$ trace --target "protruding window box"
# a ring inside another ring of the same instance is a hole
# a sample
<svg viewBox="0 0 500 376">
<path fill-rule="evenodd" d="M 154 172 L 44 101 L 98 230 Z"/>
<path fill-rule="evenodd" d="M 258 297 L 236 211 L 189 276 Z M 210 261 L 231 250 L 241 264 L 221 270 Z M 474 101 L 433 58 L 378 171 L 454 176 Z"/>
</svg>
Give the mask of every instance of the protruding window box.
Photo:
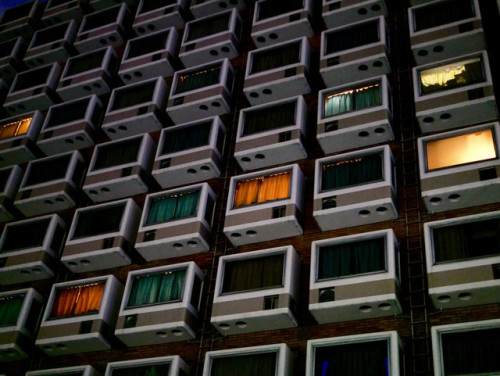
<svg viewBox="0 0 500 376">
<path fill-rule="evenodd" d="M 127 29 L 130 25 L 131 21 L 131 16 L 127 4 L 124 3 L 92 13 L 85 16 L 81 24 L 74 46 L 79 53 L 89 52 L 104 46 L 119 47 L 125 44 L 127 33 Z"/>
<path fill-rule="evenodd" d="M 165 110 L 168 92 L 168 88 L 162 76 L 152 79 L 114 89 L 111 95 L 103 122 L 102 128 L 111 139 L 118 139 L 148 132 L 153 132 L 161 129 L 166 125 L 167 121 Z"/>
<path fill-rule="evenodd" d="M 34 160 L 29 163 L 20 188 L 17 194 L 14 205 L 24 216 L 29 217 L 61 211 L 75 207 L 84 175 L 86 167 L 83 157 L 78 151 L 73 151 L 65 154 Z"/>
<path fill-rule="evenodd" d="M 429 294 L 435 307 L 442 309 L 474 305 L 489 304 L 500 302 L 500 211 L 424 223 L 424 228 Z"/>
<path fill-rule="evenodd" d="M 243 92 L 251 105 L 263 104 L 293 96 L 306 94 L 310 92 L 311 88 L 308 80 L 310 60 L 310 47 L 307 39 L 305 37 L 295 40 L 257 49 L 249 52 L 245 75 L 244 87 Z"/>
<path fill-rule="evenodd" d="M 19 290 L 0 293 L 0 310 L 2 314 L 0 321 L 0 362 L 27 359 L 31 352 L 31 347 L 34 341 L 34 336 L 36 332 L 39 319 L 42 311 L 43 299 L 33 288 Z"/>
<path fill-rule="evenodd" d="M 391 126 L 392 120 L 392 93 L 386 76 L 381 76 L 368 81 L 360 81 L 337 87 L 321 90 L 318 95 L 317 138 L 322 149 L 325 154 L 347 151 L 353 149 L 379 144 L 394 140 L 394 134 Z"/>
<path fill-rule="evenodd" d="M 63 23 L 36 31 L 26 52 L 24 59 L 25 64 L 31 68 L 44 65 L 55 62 L 64 64 L 68 58 L 74 54 L 73 44 L 76 34 L 79 25 L 73 20 Z"/>
<path fill-rule="evenodd" d="M 88 97 L 71 101 L 56 105 L 50 107 L 37 141 L 37 146 L 48 156 L 89 147 L 93 146 L 95 142 L 95 132 L 99 127 L 103 111 L 102 104 L 96 95 L 93 95 Z"/>
<path fill-rule="evenodd" d="M 64 243 L 66 232 L 66 225 L 59 216 L 54 214 L 48 216 L 8 223 L 5 227 L 0 242 L 1 246 L 0 257 L 0 283 L 7 285 L 52 278 L 55 274 L 55 269 L 58 265 L 57 261 Z"/>
<path fill-rule="evenodd" d="M 230 188 L 226 213 L 224 232 L 233 245 L 236 246 L 302 235 L 303 229 L 301 224 L 304 211 L 304 177 L 298 164 L 231 177 Z"/>
<path fill-rule="evenodd" d="M 88 365 L 78 366 L 61 368 L 47 369 L 35 371 L 26 372 L 26 376 L 101 376 L 101 374 L 95 370 L 92 366 Z"/>
<path fill-rule="evenodd" d="M 65 21 L 74 20 L 79 23 L 82 19 L 86 11 L 84 3 L 78 0 L 49 0 L 44 10 L 41 20 L 46 26 L 51 26 Z"/>
<path fill-rule="evenodd" d="M 417 65 L 420 65 L 450 58 L 461 55 L 463 51 L 472 52 L 484 50 L 486 46 L 479 7 L 478 0 L 446 0 L 444 1 L 435 1 L 409 8 L 408 13 L 412 51 Z"/>
<path fill-rule="evenodd" d="M 307 362 L 305 376 L 312 376 L 340 374 L 355 376 L 371 374 L 397 376 L 404 374 L 403 361 L 403 344 L 396 330 L 371 333 L 311 340 L 307 341 Z"/>
<path fill-rule="evenodd" d="M 94 351 L 102 351 L 111 349 L 111 340 L 117 317 L 119 304 L 123 293 L 123 287 L 117 279 L 111 275 L 53 284 L 35 345 L 47 355 L 52 356 L 83 353 Z"/>
<path fill-rule="evenodd" d="M 0 79 L 9 84 L 14 80 L 16 74 L 24 70 L 24 64 L 22 61 L 27 47 L 24 41 L 21 37 L 17 37 L 0 43 Z"/>
<path fill-rule="evenodd" d="M 179 257 L 208 251 L 210 247 L 210 236 L 215 204 L 215 194 L 207 183 L 189 186 L 152 194 L 147 196 L 135 246 L 137 250 L 147 261 Z"/>
<path fill-rule="evenodd" d="M 240 112 L 236 145 L 234 155 L 241 168 L 245 171 L 293 162 L 308 157 L 303 141 L 306 134 L 307 107 L 303 96 L 244 109 Z"/>
<path fill-rule="evenodd" d="M 175 72 L 174 65 L 176 59 L 178 48 L 178 34 L 175 28 L 172 27 L 164 30 L 129 40 L 127 43 L 118 74 L 124 83 L 128 84 L 137 82 L 160 76 L 165 77 L 169 77 L 173 76 Z"/>
<path fill-rule="evenodd" d="M 17 116 L 2 120 L 0 123 L 0 167 L 24 163 L 36 158 L 40 154 L 35 145 L 35 141 L 39 133 L 43 120 L 43 115 L 38 111 L 20 116 Z"/>
<path fill-rule="evenodd" d="M 185 341 L 195 338 L 199 307 L 204 276 L 203 272 L 191 261 L 186 263 L 133 271 L 129 273 L 116 327 L 115 334 L 121 341 L 129 347 Z"/>
<path fill-rule="evenodd" d="M 57 94 L 65 101 L 81 98 L 92 94 L 101 95 L 110 93 L 112 85 L 112 79 L 116 71 L 118 62 L 113 48 L 108 47 L 91 52 L 73 57 L 69 59 L 64 69 L 61 79 L 57 88 Z"/>
<path fill-rule="evenodd" d="M 327 29 L 331 29 L 342 26 L 346 26 L 360 21 L 379 16 L 388 16 L 388 10 L 384 0 L 323 0 L 322 9 L 322 16 Z"/>
<path fill-rule="evenodd" d="M 167 107 L 167 112 L 171 119 L 177 124 L 198 120 L 203 118 L 225 114 L 230 111 L 231 97 L 234 82 L 234 71 L 228 59 L 227 58 L 216 62 L 176 72 L 174 76 Z"/>
<path fill-rule="evenodd" d="M 43 11 L 44 6 L 42 2 L 34 0 L 11 8 L 5 9 L 0 17 L 0 40 L 6 40 L 20 36 L 21 36 L 26 40 L 30 40 L 35 30 L 39 28 L 40 21 L 40 17 Z"/>
<path fill-rule="evenodd" d="M 154 157 L 154 153 L 155 145 L 148 133 L 112 142 L 99 144 L 95 147 L 83 187 L 84 191 L 92 201 L 97 202 L 107 201 L 131 196 L 147 192 L 152 162 Z"/>
<path fill-rule="evenodd" d="M 492 123 L 420 138 L 418 140 L 420 175 L 422 197 L 429 212 L 439 212 L 497 202 L 500 200 L 500 161 L 498 153 L 498 145 L 500 145 L 500 127 L 498 123 Z"/>
<path fill-rule="evenodd" d="M 438 376 L 441 375 L 494 375 L 500 373 L 500 361 L 497 350 L 500 345 L 500 319 L 492 319 L 494 320 L 476 321 L 471 321 L 462 323 L 434 326 L 431 329 L 432 341 L 432 351 L 434 367 L 434 375 Z"/>
<path fill-rule="evenodd" d="M 194 17 L 195 18 L 199 18 L 219 13 L 224 10 L 235 8 L 238 10 L 246 9 L 247 0 L 191 0 L 190 10 Z"/>
<path fill-rule="evenodd" d="M 297 306 L 300 261 L 296 252 L 292 246 L 288 246 L 224 256 L 219 259 L 219 263 L 211 322 L 222 335 L 230 335 L 288 328 L 297 326 L 297 321 L 294 315 Z"/>
<path fill-rule="evenodd" d="M 329 30 L 323 31 L 321 35 L 320 68 L 320 74 L 327 87 L 333 87 L 390 73 L 391 69 L 388 56 L 390 51 L 388 30 L 383 15 L 367 20 Z"/>
<path fill-rule="evenodd" d="M 171 356 L 132 360 L 108 363 L 107 366 L 105 376 L 127 376 L 136 373 L 145 375 L 149 374 L 153 375 L 158 374 L 164 376 L 183 376 L 189 374 L 189 367 L 179 356 L 175 355 Z"/>
<path fill-rule="evenodd" d="M 52 105 L 59 102 L 60 100 L 55 91 L 61 74 L 61 66 L 57 63 L 47 65 L 17 74 L 11 87 L 4 104 L 4 109 L 12 116 L 26 113 L 32 111 L 43 111 L 48 109 Z"/>
<path fill-rule="evenodd" d="M 166 29 L 172 27 L 176 29 L 183 29 L 185 25 L 186 15 L 186 9 L 189 7 L 188 0 L 141 0 L 137 9 L 134 21 L 132 26 L 137 35 L 142 35 L 156 31 Z"/>
<path fill-rule="evenodd" d="M 313 0 L 294 0 L 277 2 L 269 0 L 256 1 L 253 15 L 251 36 L 256 46 L 261 47 L 302 37 L 310 38 L 314 36 L 314 31 L 311 22 L 313 18 Z"/>
<path fill-rule="evenodd" d="M 433 64 L 413 68 L 413 76 L 416 116 L 423 133 L 435 132 L 488 121 L 494 121 L 499 116 L 495 99 L 488 58 L 485 51 L 481 53 L 463 56 Z"/>
<path fill-rule="evenodd" d="M 313 215 L 320 228 L 324 231 L 392 220 L 398 218 L 396 191 L 395 162 L 388 144 L 363 150 L 324 158 L 316 160 Z"/>
<path fill-rule="evenodd" d="M 166 128 L 162 131 L 152 172 L 153 176 L 162 188 L 167 188 L 196 183 L 214 178 L 220 175 L 223 151 L 226 133 L 226 128 L 218 116 L 199 121 Z"/>
<path fill-rule="evenodd" d="M 293 362 L 294 356 L 288 346 L 282 342 L 278 344 L 264 345 L 252 347 L 238 348 L 227 350 L 209 351 L 206 353 L 203 371 L 203 376 L 214 376 L 222 374 L 230 368 L 236 374 L 243 374 L 243 370 L 254 369 L 258 369 L 260 375 L 271 376 L 280 376 L 293 375 L 294 371 Z"/>
<path fill-rule="evenodd" d="M 4 222 L 11 221 L 17 213 L 17 210 L 14 208 L 13 203 L 14 199 L 20 185 L 23 173 L 21 168 L 17 165 L 10 166 L 0 169 L 0 222 Z"/>
<path fill-rule="evenodd" d="M 77 209 L 75 213 L 61 260 L 71 271 L 75 273 L 100 270 L 127 265 L 131 263 L 130 255 L 137 232 L 141 211 L 130 197 L 129 199 Z"/>
<path fill-rule="evenodd" d="M 309 305 L 309 309 L 317 322 L 321 324 L 396 315 L 403 313 L 399 299 L 400 287 L 400 272 L 398 243 L 392 230 L 381 230 L 372 232 L 317 241 L 312 242 Z"/>
<path fill-rule="evenodd" d="M 193 67 L 223 58 L 231 59 L 239 55 L 238 48 L 242 30 L 241 20 L 236 9 L 231 10 L 191 21 L 186 24 L 183 38 L 179 54 L 179 58 L 186 67 Z"/>
</svg>

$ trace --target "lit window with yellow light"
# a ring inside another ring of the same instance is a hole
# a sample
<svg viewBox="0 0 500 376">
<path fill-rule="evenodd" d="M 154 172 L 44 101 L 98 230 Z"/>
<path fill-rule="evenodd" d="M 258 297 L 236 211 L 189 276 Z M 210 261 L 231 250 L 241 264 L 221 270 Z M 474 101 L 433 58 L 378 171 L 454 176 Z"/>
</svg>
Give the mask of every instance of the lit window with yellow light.
<svg viewBox="0 0 500 376">
<path fill-rule="evenodd" d="M 17 136 L 26 134 L 28 130 L 31 123 L 32 118 L 28 118 L 2 125 L 0 125 L 0 140 L 2 140 Z"/>
</svg>

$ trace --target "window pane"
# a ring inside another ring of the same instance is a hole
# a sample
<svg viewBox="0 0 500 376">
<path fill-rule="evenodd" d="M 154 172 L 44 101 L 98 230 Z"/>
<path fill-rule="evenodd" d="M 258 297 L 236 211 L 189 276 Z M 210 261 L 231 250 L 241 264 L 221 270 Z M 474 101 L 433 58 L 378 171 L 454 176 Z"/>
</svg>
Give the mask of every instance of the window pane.
<svg viewBox="0 0 500 376">
<path fill-rule="evenodd" d="M 33 2 L 29 2 L 12 8 L 5 9 L 2 19 L 2 24 L 3 24 L 28 16 L 33 5 Z"/>
<path fill-rule="evenodd" d="M 329 279 L 378 272 L 386 270 L 385 253 L 385 241 L 383 237 L 377 239 L 373 239 L 348 243 L 321 247 L 319 250 L 318 266 L 318 280 Z"/>
<path fill-rule="evenodd" d="M 63 179 L 65 176 L 72 156 L 73 155 L 69 154 L 64 156 L 43 161 L 36 161 L 31 164 L 26 182 L 25 181 L 24 187 L 43 183 L 55 180 Z"/>
<path fill-rule="evenodd" d="M 426 143 L 427 167 L 428 171 L 455 166 L 497 158 L 497 154 L 494 142 L 492 129 L 476 132 L 439 140 L 433 141 Z"/>
<path fill-rule="evenodd" d="M 185 192 L 152 200 L 146 224 L 154 224 L 174 220 L 196 216 L 199 199 L 200 191 Z"/>
<path fill-rule="evenodd" d="M 322 175 L 321 190 L 324 191 L 349 187 L 382 180 L 382 162 L 383 158 L 381 153 L 378 153 L 330 163 L 326 163 L 322 165 Z"/>
<path fill-rule="evenodd" d="M 150 102 L 152 101 L 154 92 L 156 85 L 156 81 L 152 81 L 145 84 L 135 86 L 123 89 L 118 89 L 114 91 L 114 97 L 111 110 L 115 110 Z"/>
<path fill-rule="evenodd" d="M 226 262 L 224 269 L 224 278 L 222 292 L 227 293 L 278 287 L 284 286 L 282 278 L 283 274 L 284 254 L 279 254 L 265 257 L 236 261 Z"/>
<path fill-rule="evenodd" d="M 143 138 L 135 138 L 137 139 L 128 140 L 123 142 L 119 142 L 106 145 L 97 148 L 97 155 L 94 167 L 92 168 L 95 170 L 101 169 L 137 162 L 140 146 Z"/>
<path fill-rule="evenodd" d="M 17 323 L 25 297 L 24 295 L 16 295 L 14 296 L 4 297 L 0 297 L 0 328 L 4 327 L 13 326 Z"/>
<path fill-rule="evenodd" d="M 281 199 L 289 197 L 290 175 L 290 171 L 281 173 L 269 175 L 253 179 L 240 181 L 236 183 L 236 188 L 234 202 L 234 207 L 236 207 L 269 201 Z"/>
<path fill-rule="evenodd" d="M 165 134 L 164 143 L 162 150 L 162 155 L 173 153 L 203 146 L 208 145 L 209 141 L 211 126 L 212 122 L 205 122 L 207 123 L 202 123 L 191 126 L 180 128 L 174 131 L 170 131 Z"/>
<path fill-rule="evenodd" d="M 264 110 L 254 111 L 250 111 L 245 114 L 244 123 L 243 136 L 254 134 L 293 125 L 296 123 L 295 118 L 296 102 L 295 102 L 269 107 Z"/>
<path fill-rule="evenodd" d="M 434 252 L 436 262 L 442 262 L 463 260 L 496 255 L 500 254 L 500 219 L 486 220 L 443 227 L 436 228 L 432 229 Z"/>
<path fill-rule="evenodd" d="M 304 0 L 297 0 L 277 1 L 269 0 L 260 3 L 259 8 L 258 16 L 258 20 L 261 20 L 273 17 L 290 12 L 303 8 L 303 4 Z"/>
<path fill-rule="evenodd" d="M 164 50 L 165 48 L 166 41 L 169 35 L 169 32 L 161 32 L 163 33 L 156 34 L 142 38 L 131 41 L 129 41 L 129 49 L 128 54 L 126 58 L 128 59 L 144 55 L 151 53 L 155 51 Z"/>
<path fill-rule="evenodd" d="M 275 48 L 261 52 L 254 53 L 253 56 L 251 73 L 257 73 L 277 68 L 283 67 L 287 65 L 296 64 L 300 62 L 300 42 Z"/>
<path fill-rule="evenodd" d="M 0 170 L 0 193 L 4 193 L 4 191 L 6 187 L 7 182 L 10 176 L 11 176 L 12 168 L 10 168 L 6 169 Z"/>
<path fill-rule="evenodd" d="M 175 93 L 176 94 L 184 93 L 185 92 L 198 89 L 209 86 L 219 83 L 219 78 L 221 69 L 220 65 L 216 66 L 209 67 L 201 71 L 194 72 L 185 74 L 179 76 Z"/>
<path fill-rule="evenodd" d="M 42 220 L 17 225 L 9 226 L 5 228 L 6 233 L 1 252 L 5 252 L 29 248 L 36 247 L 41 247 L 43 244 L 47 229 L 50 223 L 50 217 Z"/>
<path fill-rule="evenodd" d="M 379 22 L 377 21 L 366 22 L 356 26 L 326 34 L 326 49 L 325 53 L 328 54 L 339 52 L 345 50 L 350 49 L 369 44 L 374 43 L 380 40 L 379 31 Z"/>
<path fill-rule="evenodd" d="M 276 374 L 277 352 L 272 352 L 270 353 L 262 353 L 236 356 L 218 357 L 212 359 L 210 376 L 275 376 Z"/>
<path fill-rule="evenodd" d="M 18 39 L 11 39 L 11 40 L 3 42 L 0 43 L 0 58 L 3 58 L 11 55 L 13 51 L 15 45 Z"/>
<path fill-rule="evenodd" d="M 156 364 L 154 365 L 130 366 L 126 368 L 113 368 L 110 376 L 169 376 L 169 372 L 170 366 L 169 364 Z"/>
<path fill-rule="evenodd" d="M 359 376 L 389 376 L 388 349 L 388 341 L 384 340 L 378 341 L 317 347 L 315 348 L 314 365 L 314 376 L 336 376 L 340 375 Z"/>
<path fill-rule="evenodd" d="M 445 375 L 467 375 L 490 374 L 498 374 L 500 371 L 500 359 L 498 352 L 500 348 L 500 328 L 494 328 L 474 331 L 442 334 L 442 352 Z"/>
<path fill-rule="evenodd" d="M 68 23 L 64 23 L 55 26 L 38 31 L 36 35 L 35 40 L 32 46 L 32 48 L 63 39 L 69 24 Z"/>
<path fill-rule="evenodd" d="M 137 276 L 134 278 L 127 307 L 131 307 L 147 305 L 159 303 L 163 303 L 180 300 L 182 297 L 185 280 L 186 270 L 178 270 L 176 271 L 169 271 L 162 273 L 147 275 Z"/>
<path fill-rule="evenodd" d="M 459 61 L 434 68 L 423 70 L 419 72 L 421 93 L 425 94 L 442 91 L 449 90 L 482 82 L 486 80 L 484 73 L 482 60 L 479 57 L 466 60 Z"/>
<path fill-rule="evenodd" d="M 101 208 L 80 212 L 77 218 L 76 217 L 77 222 L 73 238 L 94 236 L 109 233 L 120 231 L 120 225 L 126 204 L 120 204 L 120 205 L 101 207 Z"/>
<path fill-rule="evenodd" d="M 327 117 L 374 106 L 381 105 L 381 95 L 380 84 L 370 85 L 348 90 L 326 96 L 325 103 L 324 116 Z"/>
<path fill-rule="evenodd" d="M 418 31 L 439 26 L 473 17 L 475 17 L 473 5 L 471 0 L 446 0 L 423 7 L 414 10 L 415 31 Z"/>
<path fill-rule="evenodd" d="M 55 299 L 51 309 L 50 318 L 57 318 L 61 317 L 79 315 L 98 312 L 100 305 L 104 288 L 104 284 L 102 283 L 71 287 L 69 288 L 57 290 Z"/>
<path fill-rule="evenodd" d="M 26 134 L 28 130 L 31 123 L 32 118 L 27 118 L 25 119 L 6 124 L 0 126 L 0 140 L 21 135 Z"/>
<path fill-rule="evenodd" d="M 76 120 L 83 120 L 85 116 L 90 99 L 90 97 L 84 99 L 69 103 L 62 106 L 52 108 L 51 114 L 47 124 L 47 128 L 69 123 Z"/>
<path fill-rule="evenodd" d="M 229 30 L 229 21 L 231 13 L 227 11 L 227 13 L 199 21 L 195 21 L 189 24 L 188 32 L 187 41 L 191 41 L 222 32 Z"/>
<path fill-rule="evenodd" d="M 76 58 L 70 59 L 68 62 L 69 67 L 65 73 L 65 77 L 68 77 L 79 74 L 83 72 L 87 72 L 91 70 L 96 69 L 101 67 L 106 50 L 101 50 L 96 52 L 88 54 L 83 55 Z"/>
<path fill-rule="evenodd" d="M 14 91 L 21 91 L 30 88 L 45 84 L 52 68 L 52 65 L 47 65 L 40 68 L 30 70 L 26 72 L 20 73 L 16 76 L 17 80 L 15 84 Z"/>
<path fill-rule="evenodd" d="M 91 14 L 86 17 L 84 27 L 80 32 L 88 31 L 116 22 L 120 8 L 119 6 L 115 6 L 102 11 Z"/>
</svg>

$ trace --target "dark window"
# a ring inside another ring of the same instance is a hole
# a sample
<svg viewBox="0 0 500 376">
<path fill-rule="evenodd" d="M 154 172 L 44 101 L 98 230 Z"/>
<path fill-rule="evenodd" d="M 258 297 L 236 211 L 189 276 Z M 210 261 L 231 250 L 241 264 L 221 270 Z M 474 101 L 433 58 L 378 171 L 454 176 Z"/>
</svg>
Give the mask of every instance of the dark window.
<svg viewBox="0 0 500 376">
<path fill-rule="evenodd" d="M 43 29 L 38 31 L 35 35 L 35 41 L 31 47 L 35 47 L 54 42 L 63 39 L 67 30 L 69 23 L 64 23 L 52 27 Z"/>
<path fill-rule="evenodd" d="M 138 155 L 142 139 L 141 137 L 128 140 L 109 144 L 96 148 L 97 154 L 93 170 L 97 170 L 126 164 L 136 162 L 138 159 Z"/>
<path fill-rule="evenodd" d="M 117 21 L 118 15 L 120 10 L 120 6 L 115 6 L 102 11 L 96 12 L 86 16 L 85 23 L 83 28 L 80 33 L 98 28 L 113 23 Z"/>
<path fill-rule="evenodd" d="M 51 0 L 50 3 L 50 8 L 58 6 L 64 4 L 72 3 L 76 1 L 72 0 Z"/>
<path fill-rule="evenodd" d="M 0 297 L 0 328 L 2 328 L 16 325 L 20 315 L 22 306 L 24 302 L 25 294 L 19 295 L 8 296 L 4 297 Z"/>
<path fill-rule="evenodd" d="M 243 136 L 245 136 L 263 132 L 288 126 L 296 124 L 295 123 L 296 102 L 293 102 L 269 107 L 265 109 L 256 111 L 249 111 L 245 113 Z"/>
<path fill-rule="evenodd" d="M 0 43 L 0 58 L 10 56 L 13 51 L 14 48 L 17 41 L 17 39 L 11 39 L 11 40 Z"/>
<path fill-rule="evenodd" d="M 85 116 L 88 106 L 90 102 L 90 97 L 79 100 L 66 103 L 63 105 L 52 107 L 50 112 L 50 116 L 47 122 L 46 128 L 54 127 L 60 125 L 66 124 L 78 120 L 83 120 Z"/>
<path fill-rule="evenodd" d="M 472 0 L 445 0 L 414 9 L 415 32 L 459 21 L 465 19 L 471 18 L 475 16 Z"/>
<path fill-rule="evenodd" d="M 38 160 L 31 163 L 26 180 L 25 179 L 24 187 L 28 187 L 30 186 L 64 178 L 66 174 L 72 156 L 71 154 L 67 154 L 60 157 L 53 158 L 44 160 Z"/>
<path fill-rule="evenodd" d="M 120 225 L 125 209 L 125 203 L 116 205 L 100 207 L 100 208 L 81 211 L 75 220 L 77 220 L 73 238 L 77 238 L 94 236 L 120 231 Z"/>
<path fill-rule="evenodd" d="M 196 309 L 200 308 L 199 307 L 200 298 L 202 291 L 202 280 L 196 276 L 195 275 L 192 291 L 191 301 L 190 302 L 192 306 Z"/>
<path fill-rule="evenodd" d="M 383 159 L 381 153 L 377 153 L 353 158 L 348 160 L 337 161 L 329 163 L 324 163 L 322 166 L 322 174 L 321 191 L 324 191 L 349 187 L 382 180 L 382 163 Z"/>
<path fill-rule="evenodd" d="M 20 73 L 16 76 L 17 78 L 15 86 L 13 91 L 19 91 L 38 86 L 46 83 L 52 68 L 52 65 L 48 65 L 39 68 L 30 70 L 22 73 Z"/>
<path fill-rule="evenodd" d="M 388 354 L 388 340 L 380 340 L 380 341 L 346 344 L 316 347 L 314 351 L 314 376 L 331 376 L 336 375 L 363 376 L 385 376 L 390 374 Z"/>
<path fill-rule="evenodd" d="M 283 286 L 284 254 L 279 254 L 249 259 L 231 261 L 225 262 L 222 293 L 230 293 L 273 288 Z"/>
<path fill-rule="evenodd" d="M 100 50 L 73 58 L 68 61 L 68 67 L 65 73 L 65 77 L 69 77 L 75 75 L 95 69 L 100 68 L 102 64 L 106 51 L 106 49 L 102 49 Z"/>
<path fill-rule="evenodd" d="M 165 7 L 169 5 L 177 4 L 177 0 L 148 0 L 143 2 L 142 7 L 139 13 L 143 13 L 151 11 L 156 9 Z"/>
<path fill-rule="evenodd" d="M 50 221 L 50 217 L 37 221 L 20 224 L 15 224 L 11 226 L 6 226 L 4 231 L 6 232 L 5 238 L 1 252 L 6 252 L 35 247 L 42 247 Z"/>
<path fill-rule="evenodd" d="M 444 375 L 491 375 L 500 373 L 500 358 L 497 351 L 500 347 L 500 328 L 487 329 L 452 333 L 444 333 L 441 335 Z"/>
<path fill-rule="evenodd" d="M 153 96 L 157 81 L 155 80 L 144 84 L 127 87 L 114 90 L 114 97 L 111 109 L 112 111 L 150 102 L 153 100 Z"/>
<path fill-rule="evenodd" d="M 127 59 L 133 58 L 155 52 L 155 51 L 164 50 L 167 39 L 169 35 L 168 31 L 156 34 L 129 41 L 129 48 L 128 52 Z"/>
<path fill-rule="evenodd" d="M 34 3 L 30 1 L 30 2 L 11 8 L 5 9 L 5 10 L 1 19 L 3 24 L 28 16 L 32 8 L 33 4 Z"/>
<path fill-rule="evenodd" d="M 193 22 L 189 24 L 188 31 L 187 41 L 191 41 L 222 32 L 227 31 L 229 27 L 229 21 L 231 12 L 226 12 L 226 13 L 212 17 Z"/>
<path fill-rule="evenodd" d="M 199 201 L 200 191 L 196 189 L 196 191 L 183 192 L 153 199 L 151 203 L 146 223 L 148 225 L 156 224 L 174 220 L 192 217 L 196 215 Z"/>
<path fill-rule="evenodd" d="M 223 356 L 212 358 L 210 376 L 232 376 L 236 375 L 241 376 L 276 376 L 277 360 L 278 353 L 274 351 L 272 352 L 259 353 L 244 355 Z"/>
<path fill-rule="evenodd" d="M 11 176 L 12 168 L 8 168 L 6 169 L 0 170 L 0 192 L 3 193 L 6 187 L 7 182 L 10 176 Z"/>
<path fill-rule="evenodd" d="M 219 65 L 214 66 L 210 66 L 203 69 L 202 70 L 179 75 L 177 84 L 175 94 L 179 94 L 209 86 L 214 85 L 219 83 L 220 79 L 221 66 Z"/>
<path fill-rule="evenodd" d="M 325 95 L 325 99 L 324 116 L 327 117 L 358 110 L 374 106 L 381 105 L 381 89 L 380 84 L 372 84 L 346 90 L 343 90 L 339 92 L 329 93 Z"/>
<path fill-rule="evenodd" d="M 369 44 L 374 43 L 380 40 L 379 31 L 379 20 L 367 22 L 355 26 L 328 33 L 325 35 L 326 39 L 326 48 L 325 53 L 328 54 L 336 53 L 341 51 L 350 49 Z"/>
<path fill-rule="evenodd" d="M 253 54 L 251 70 L 252 74 L 286 66 L 292 64 L 296 64 L 300 62 L 300 57 L 301 43 L 297 41 L 296 43 L 269 49 L 262 52 L 257 52 Z"/>
<path fill-rule="evenodd" d="M 277 16 L 304 8 L 303 0 L 291 0 L 283 1 L 267 0 L 269 1 L 259 2 L 258 21 L 265 19 Z"/>
<path fill-rule="evenodd" d="M 209 141 L 212 121 L 181 128 L 171 131 L 165 133 L 164 138 L 164 142 L 162 150 L 163 155 L 177 152 L 204 146 L 209 144 Z"/>
<path fill-rule="evenodd" d="M 145 365 L 129 366 L 125 368 L 112 368 L 111 372 L 111 376 L 152 376 L 156 375 L 161 376 L 168 376 L 169 374 L 170 364 L 166 363 L 166 364 Z"/>
<path fill-rule="evenodd" d="M 318 275 L 318 280 L 330 279 L 349 276 L 378 272 L 386 270 L 385 253 L 385 242 L 384 238 L 372 239 L 332 245 L 320 247 L 317 267 Z"/>
<path fill-rule="evenodd" d="M 442 227 L 437 227 L 432 229 L 435 262 L 446 262 L 464 260 L 489 256 L 500 255 L 500 218 L 491 219 Z"/>
</svg>

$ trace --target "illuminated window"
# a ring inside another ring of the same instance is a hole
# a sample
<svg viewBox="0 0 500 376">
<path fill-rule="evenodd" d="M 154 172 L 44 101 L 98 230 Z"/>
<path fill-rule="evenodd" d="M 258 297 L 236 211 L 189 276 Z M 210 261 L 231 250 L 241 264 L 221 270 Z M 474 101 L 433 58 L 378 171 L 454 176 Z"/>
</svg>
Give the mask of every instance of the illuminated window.
<svg viewBox="0 0 500 376">
<path fill-rule="evenodd" d="M 198 89 L 209 86 L 219 83 L 219 78 L 221 69 L 221 65 L 204 68 L 203 70 L 189 73 L 183 74 L 179 76 L 176 88 L 175 94 L 183 93 L 189 91 Z"/>
<path fill-rule="evenodd" d="M 493 133 L 491 129 L 485 130 L 444 139 L 433 141 L 426 143 L 427 167 L 428 171 L 482 161 L 497 158 L 497 154 L 493 137 Z"/>
<path fill-rule="evenodd" d="M 20 135 L 26 134 L 29 128 L 32 118 L 29 118 L 17 121 L 7 124 L 0 126 L 0 140 L 6 139 Z"/>
<path fill-rule="evenodd" d="M 336 93 L 326 95 L 325 101 L 324 114 L 325 117 L 333 116 L 347 112 L 354 111 L 369 107 L 375 106 L 381 104 L 381 95 L 380 84 L 369 85 Z"/>
<path fill-rule="evenodd" d="M 240 181 L 236 183 L 236 186 L 234 202 L 234 207 L 237 207 L 269 201 L 287 198 L 289 197 L 290 176 L 290 172 L 284 172 L 246 180 Z"/>
<path fill-rule="evenodd" d="M 196 191 L 184 192 L 167 196 L 155 198 L 151 204 L 147 219 L 146 224 L 149 225 L 191 217 L 196 215 L 199 200 L 200 192 L 201 191 L 197 190 Z"/>
<path fill-rule="evenodd" d="M 50 318 L 58 318 L 86 314 L 97 313 L 99 309 L 105 285 L 102 283 L 94 283 L 85 285 L 73 286 L 68 288 L 55 290 L 57 291 L 55 299 L 50 312 Z"/>
<path fill-rule="evenodd" d="M 12 296 L 0 297 L 0 328 L 12 326 L 16 325 L 24 301 L 25 295 L 14 295 Z"/>
</svg>

